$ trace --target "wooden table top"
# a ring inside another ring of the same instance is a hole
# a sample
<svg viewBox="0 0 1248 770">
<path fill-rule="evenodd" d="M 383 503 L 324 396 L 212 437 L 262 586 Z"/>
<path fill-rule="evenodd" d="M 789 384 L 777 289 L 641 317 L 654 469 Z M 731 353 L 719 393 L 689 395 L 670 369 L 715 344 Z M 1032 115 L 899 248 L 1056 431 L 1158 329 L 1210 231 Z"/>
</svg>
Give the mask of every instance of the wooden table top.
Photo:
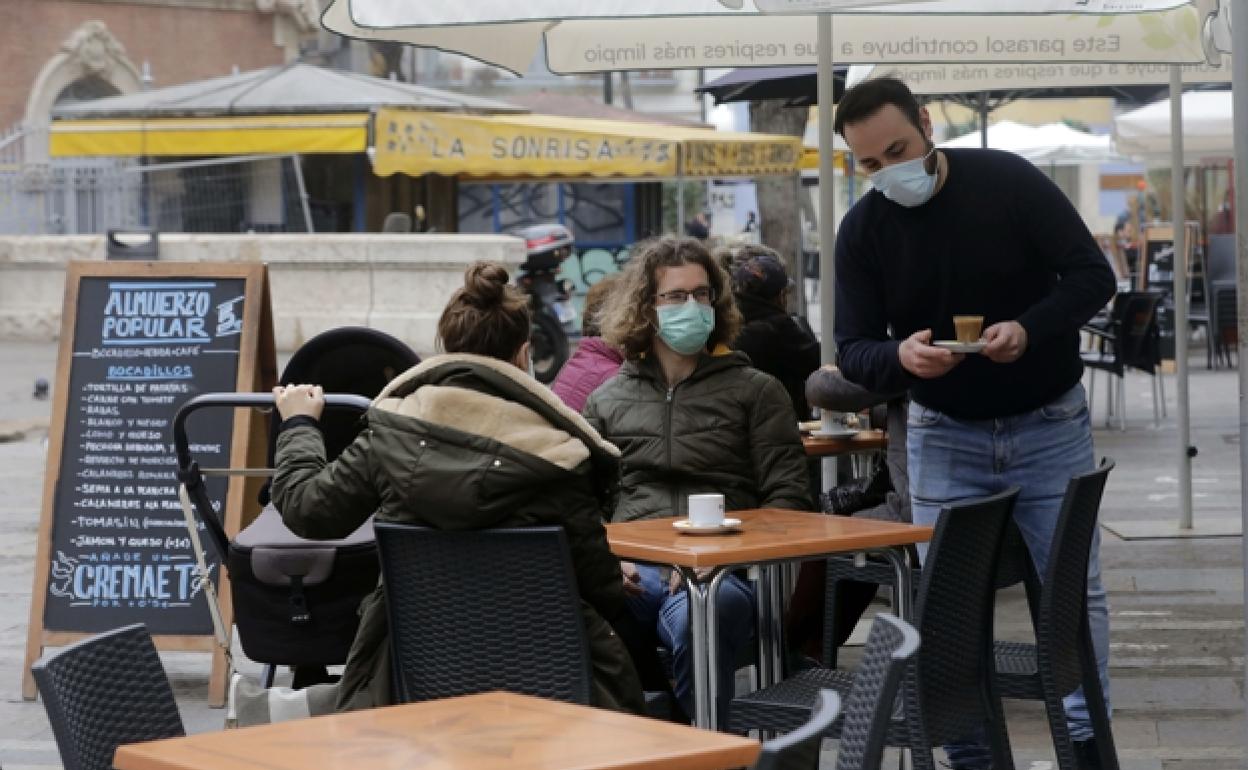
<svg viewBox="0 0 1248 770">
<path fill-rule="evenodd" d="M 724 770 L 748 766 L 756 759 L 761 745 L 754 740 L 641 717 L 514 694 L 497 692 L 299 720 L 119 747 L 114 760 L 117 770 L 504 770 L 588 770 L 594 768 L 662 770 Z"/>
<path fill-rule="evenodd" d="M 729 511 L 728 516 L 742 519 L 740 532 L 709 535 L 682 534 L 673 527 L 675 517 L 609 524 L 606 528 L 612 553 L 623 559 L 692 567 L 704 567 L 749 564 L 913 544 L 931 540 L 932 527 L 776 509 Z"/>
<path fill-rule="evenodd" d="M 851 437 L 845 438 L 820 438 L 806 433 L 802 433 L 802 441 L 806 454 L 813 457 L 829 457 L 885 449 L 887 445 L 887 434 L 881 430 L 864 430 Z"/>
</svg>

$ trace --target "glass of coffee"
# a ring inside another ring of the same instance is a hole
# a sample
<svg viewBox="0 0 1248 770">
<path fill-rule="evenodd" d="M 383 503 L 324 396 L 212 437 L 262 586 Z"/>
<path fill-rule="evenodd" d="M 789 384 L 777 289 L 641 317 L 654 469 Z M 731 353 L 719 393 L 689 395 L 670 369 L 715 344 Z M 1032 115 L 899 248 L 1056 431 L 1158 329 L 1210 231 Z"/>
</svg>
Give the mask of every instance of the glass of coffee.
<svg viewBox="0 0 1248 770">
<path fill-rule="evenodd" d="M 954 315 L 953 319 L 957 341 L 961 343 L 974 343 L 980 341 L 983 323 L 983 316 L 961 315 Z"/>
</svg>

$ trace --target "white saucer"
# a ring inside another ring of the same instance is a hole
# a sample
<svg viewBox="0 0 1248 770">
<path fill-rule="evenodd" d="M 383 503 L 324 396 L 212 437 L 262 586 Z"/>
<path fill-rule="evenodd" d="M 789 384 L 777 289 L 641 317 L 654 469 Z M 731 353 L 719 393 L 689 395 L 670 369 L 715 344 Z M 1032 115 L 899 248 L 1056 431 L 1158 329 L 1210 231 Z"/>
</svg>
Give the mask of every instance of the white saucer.
<svg viewBox="0 0 1248 770">
<path fill-rule="evenodd" d="M 743 521 L 737 518 L 726 517 L 720 525 L 702 526 L 695 526 L 687 519 L 678 519 L 672 522 L 672 527 L 685 534 L 719 534 L 739 531 Z"/>
<path fill-rule="evenodd" d="M 987 347 L 987 342 L 980 342 L 966 343 L 953 340 L 936 341 L 931 344 L 949 350 L 954 353 L 965 353 L 970 354 L 979 353 Z"/>
<path fill-rule="evenodd" d="M 809 435 L 814 438 L 826 438 L 830 439 L 839 438 L 849 438 L 858 434 L 860 430 L 846 427 L 844 428 L 835 428 L 828 430 L 822 429 L 811 431 Z"/>
</svg>

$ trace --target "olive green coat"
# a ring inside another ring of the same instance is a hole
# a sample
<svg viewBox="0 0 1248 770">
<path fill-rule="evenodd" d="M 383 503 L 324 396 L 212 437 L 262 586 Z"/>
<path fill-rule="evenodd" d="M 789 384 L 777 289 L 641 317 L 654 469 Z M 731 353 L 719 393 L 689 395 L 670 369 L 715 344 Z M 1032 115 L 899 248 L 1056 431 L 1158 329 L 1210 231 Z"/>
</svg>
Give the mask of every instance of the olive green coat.
<svg viewBox="0 0 1248 770">
<path fill-rule="evenodd" d="M 486 357 L 459 354 L 433 357 L 392 381 L 369 409 L 361 436 L 332 463 L 327 464 L 320 430 L 308 424 L 283 429 L 278 440 L 273 499 L 288 527 L 301 536 L 316 539 L 344 538 L 376 510 L 377 519 L 450 530 L 559 525 L 566 531 L 590 646 L 594 705 L 637 711 L 643 708 L 640 686 L 627 651 L 606 620 L 626 612 L 619 561 L 610 553 L 599 512 L 607 487 L 617 473 L 618 451 L 538 383 L 510 364 Z M 391 703 L 390 653 L 384 597 L 380 586 L 361 606 L 361 623 L 341 681 L 336 708 L 347 710 Z"/>
<path fill-rule="evenodd" d="M 687 515 L 687 497 L 699 493 L 723 493 L 727 511 L 770 507 L 813 511 L 808 489 L 807 464 L 791 401 L 778 380 L 751 367 L 745 354 L 724 350 L 701 357 L 692 375 L 670 389 L 656 360 L 649 358 L 624 363 L 618 375 L 595 391 L 585 406 L 585 417 L 598 432 L 619 447 L 622 454 L 622 476 L 611 520 L 618 521 Z"/>
</svg>

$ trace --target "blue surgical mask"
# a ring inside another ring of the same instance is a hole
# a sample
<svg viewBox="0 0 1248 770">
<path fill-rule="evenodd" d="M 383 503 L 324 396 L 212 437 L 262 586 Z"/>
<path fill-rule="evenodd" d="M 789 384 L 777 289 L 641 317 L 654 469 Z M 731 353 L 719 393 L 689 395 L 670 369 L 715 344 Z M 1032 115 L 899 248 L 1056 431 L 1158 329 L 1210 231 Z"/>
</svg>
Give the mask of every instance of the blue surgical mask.
<svg viewBox="0 0 1248 770">
<path fill-rule="evenodd" d="M 935 150 L 935 146 L 924 156 L 883 168 L 871 175 L 870 180 L 873 186 L 889 199 L 905 207 L 916 207 L 929 201 L 934 196 L 939 173 L 929 173 L 926 169 L 926 162 Z"/>
<path fill-rule="evenodd" d="M 691 298 L 687 301 L 677 305 L 661 305 L 657 307 L 657 313 L 660 337 L 672 350 L 683 355 L 693 355 L 705 349 L 708 339 L 715 326 L 714 306 L 701 304 Z"/>
</svg>

